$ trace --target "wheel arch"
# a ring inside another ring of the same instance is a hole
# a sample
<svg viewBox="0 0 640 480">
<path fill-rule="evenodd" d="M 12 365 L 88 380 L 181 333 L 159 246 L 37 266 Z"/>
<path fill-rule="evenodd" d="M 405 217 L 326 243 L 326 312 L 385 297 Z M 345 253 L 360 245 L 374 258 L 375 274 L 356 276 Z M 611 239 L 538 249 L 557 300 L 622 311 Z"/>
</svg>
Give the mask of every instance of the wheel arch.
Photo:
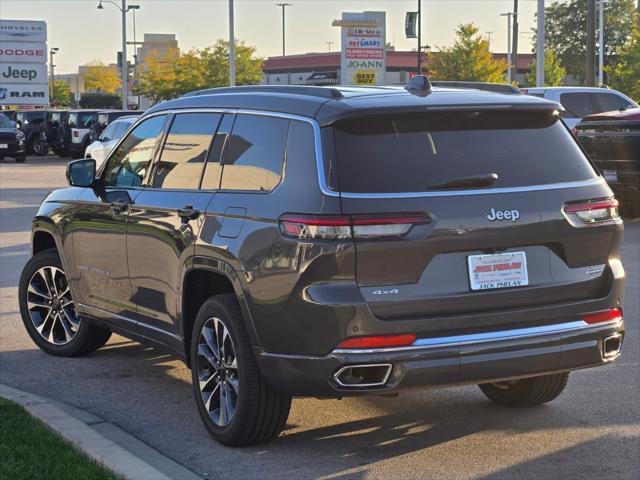
<svg viewBox="0 0 640 480">
<path fill-rule="evenodd" d="M 226 293 L 234 294 L 238 301 L 246 329 L 253 347 L 259 347 L 260 343 L 253 323 L 239 275 L 230 265 L 222 260 L 196 256 L 189 258 L 183 272 L 180 295 L 180 320 L 179 331 L 184 340 L 184 348 L 187 365 L 190 366 L 190 351 L 192 331 L 195 318 L 200 307 L 207 299 L 214 295 Z"/>
</svg>

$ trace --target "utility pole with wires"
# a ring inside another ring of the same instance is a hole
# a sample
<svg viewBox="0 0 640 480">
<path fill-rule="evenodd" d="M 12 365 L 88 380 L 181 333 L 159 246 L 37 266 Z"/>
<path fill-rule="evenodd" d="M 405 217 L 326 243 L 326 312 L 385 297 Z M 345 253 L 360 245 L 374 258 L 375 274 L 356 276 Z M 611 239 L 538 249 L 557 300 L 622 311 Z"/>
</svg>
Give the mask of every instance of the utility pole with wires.
<svg viewBox="0 0 640 480">
<path fill-rule="evenodd" d="M 334 42 L 332 41 L 326 41 L 328 42 L 324 42 L 328 45 L 328 52 L 331 52 L 331 46 L 332 46 Z"/>
<path fill-rule="evenodd" d="M 274 5 L 281 7 L 282 11 L 282 55 L 284 58 L 285 54 L 285 8 L 293 5 L 289 3 L 278 3 Z"/>
<path fill-rule="evenodd" d="M 512 67 L 511 32 L 511 20 L 514 12 L 507 12 L 499 15 L 502 16 L 506 16 L 508 21 L 507 44 L 507 80 L 510 85 L 512 81 L 512 71 L 511 65 Z"/>
<path fill-rule="evenodd" d="M 417 26 L 417 39 L 418 43 L 417 56 L 417 67 L 418 75 L 422 75 L 422 56 L 421 33 L 421 0 L 418 0 Z"/>
<path fill-rule="evenodd" d="M 604 13 L 606 0 L 599 0 L 599 45 L 598 49 L 599 51 L 598 80 L 599 86 L 604 86 Z"/>
</svg>

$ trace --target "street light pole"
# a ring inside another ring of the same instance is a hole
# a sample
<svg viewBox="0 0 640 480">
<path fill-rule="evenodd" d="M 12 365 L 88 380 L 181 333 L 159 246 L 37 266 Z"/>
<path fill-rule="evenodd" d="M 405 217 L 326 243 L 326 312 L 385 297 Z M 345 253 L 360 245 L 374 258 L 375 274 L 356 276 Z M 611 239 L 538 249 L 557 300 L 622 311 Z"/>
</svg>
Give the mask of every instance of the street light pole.
<svg viewBox="0 0 640 480">
<path fill-rule="evenodd" d="M 278 3 L 274 5 L 281 7 L 282 11 L 282 55 L 284 58 L 285 54 L 285 11 L 286 7 L 291 6 L 293 6 L 289 3 Z"/>
<path fill-rule="evenodd" d="M 544 0 L 538 0 L 537 9 L 537 21 L 536 54 L 536 87 L 544 87 L 545 83 L 544 73 L 545 53 L 545 17 Z"/>
<path fill-rule="evenodd" d="M 52 104 L 55 91 L 54 76 L 54 56 L 60 49 L 56 47 L 51 47 L 50 50 L 50 98 L 49 103 Z"/>
<path fill-rule="evenodd" d="M 229 50 L 229 63 L 230 67 L 229 74 L 229 83 L 231 87 L 235 86 L 235 49 L 234 26 L 234 0 L 229 0 L 229 34 L 230 38 L 229 43 L 230 43 Z"/>
<path fill-rule="evenodd" d="M 511 84 L 512 82 L 512 74 L 511 41 L 511 19 L 514 14 L 511 12 L 500 14 L 500 16 L 507 16 L 508 23 L 507 46 L 507 63 L 508 61 L 507 71 L 508 83 Z"/>
<path fill-rule="evenodd" d="M 599 67 L 599 86 L 603 87 L 604 83 L 604 16 L 605 0 L 600 0 L 599 3 Z"/>
<path fill-rule="evenodd" d="M 421 43 L 421 0 L 418 0 L 417 26 L 417 39 L 418 43 L 417 56 L 417 67 L 418 75 L 422 75 L 422 53 L 421 48 L 422 50 Z"/>
<path fill-rule="evenodd" d="M 328 45 L 328 52 L 331 52 L 331 45 L 335 42 L 330 41 L 326 41 L 328 42 L 324 42 Z"/>
<path fill-rule="evenodd" d="M 121 70 L 122 92 L 122 109 L 126 111 L 128 108 L 128 71 L 126 44 L 126 0 L 121 0 L 122 5 L 121 9 L 122 27 L 122 61 Z"/>
</svg>

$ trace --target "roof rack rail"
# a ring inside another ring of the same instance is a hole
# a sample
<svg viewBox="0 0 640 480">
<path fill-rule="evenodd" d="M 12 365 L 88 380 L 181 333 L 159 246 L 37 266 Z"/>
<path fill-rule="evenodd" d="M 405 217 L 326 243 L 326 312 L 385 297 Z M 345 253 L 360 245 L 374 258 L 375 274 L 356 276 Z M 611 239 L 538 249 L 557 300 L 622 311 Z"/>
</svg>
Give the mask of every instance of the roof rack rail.
<svg viewBox="0 0 640 480">
<path fill-rule="evenodd" d="M 436 80 L 432 80 L 431 85 L 439 87 L 460 88 L 473 89 L 501 93 L 521 94 L 521 91 L 516 87 L 509 84 L 485 82 L 464 81 Z"/>
<path fill-rule="evenodd" d="M 330 99 L 342 98 L 344 96 L 339 89 L 330 87 L 295 85 L 250 85 L 246 86 L 210 88 L 191 92 L 183 95 L 182 98 L 196 96 L 217 94 L 240 93 L 282 93 L 302 95 L 318 97 Z"/>
</svg>

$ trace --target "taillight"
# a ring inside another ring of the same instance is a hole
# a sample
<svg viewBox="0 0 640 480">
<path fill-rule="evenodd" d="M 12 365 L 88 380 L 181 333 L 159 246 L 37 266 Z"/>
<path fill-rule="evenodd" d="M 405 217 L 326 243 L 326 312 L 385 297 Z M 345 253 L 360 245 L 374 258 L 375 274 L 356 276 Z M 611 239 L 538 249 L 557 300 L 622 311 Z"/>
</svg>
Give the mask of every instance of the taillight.
<svg viewBox="0 0 640 480">
<path fill-rule="evenodd" d="M 593 324 L 614 321 L 622 319 L 622 311 L 619 307 L 611 309 L 595 312 L 585 314 L 581 317 L 585 322 L 589 324 Z"/>
<path fill-rule="evenodd" d="M 618 201 L 612 197 L 611 199 L 590 201 L 578 203 L 567 204 L 563 207 L 563 211 L 566 217 L 572 225 L 577 227 L 615 223 L 620 219 L 618 211 Z"/>
<path fill-rule="evenodd" d="M 409 232 L 414 225 L 429 223 L 431 221 L 429 217 L 423 214 L 348 215 L 338 215 L 332 216 L 324 215 L 286 214 L 280 217 L 279 222 L 281 233 L 286 236 L 305 240 L 328 239 L 348 239 L 352 238 L 360 239 L 401 238 Z"/>
<path fill-rule="evenodd" d="M 412 345 L 416 339 L 416 334 L 392 334 L 390 335 L 381 335 L 369 336 L 353 337 L 345 339 L 338 345 L 337 349 L 356 349 L 379 348 L 400 347 Z"/>
</svg>

